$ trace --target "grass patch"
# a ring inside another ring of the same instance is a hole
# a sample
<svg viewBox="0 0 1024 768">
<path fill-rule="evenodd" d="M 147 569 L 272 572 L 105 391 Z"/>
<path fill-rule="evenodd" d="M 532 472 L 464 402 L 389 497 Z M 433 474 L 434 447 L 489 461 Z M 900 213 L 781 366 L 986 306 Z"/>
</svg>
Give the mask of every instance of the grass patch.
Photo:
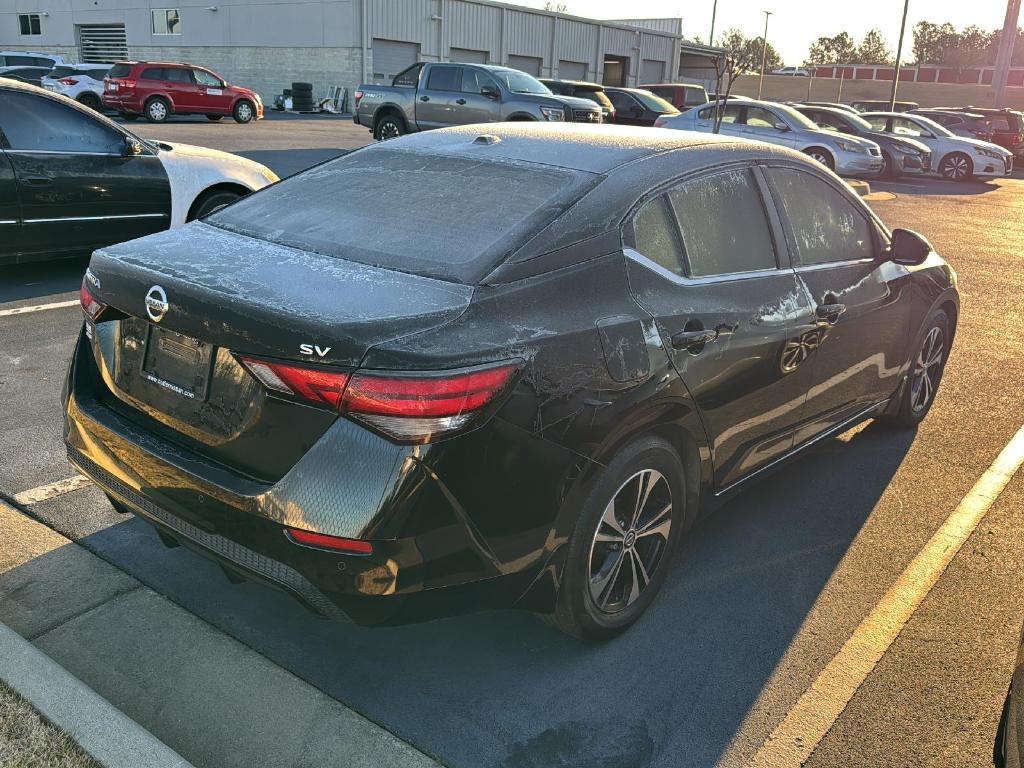
<svg viewBox="0 0 1024 768">
<path fill-rule="evenodd" d="M 100 764 L 85 752 L 73 739 L 41 716 L 39 712 L 0 680 L 0 765 L 4 768 L 101 768 Z"/>
</svg>

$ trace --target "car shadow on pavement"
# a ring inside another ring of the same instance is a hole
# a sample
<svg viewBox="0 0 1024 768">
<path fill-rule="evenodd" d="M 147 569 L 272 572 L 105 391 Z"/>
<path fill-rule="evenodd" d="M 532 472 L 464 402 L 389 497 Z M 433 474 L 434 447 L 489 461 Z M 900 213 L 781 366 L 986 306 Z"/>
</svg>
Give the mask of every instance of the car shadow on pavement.
<svg viewBox="0 0 1024 768">
<path fill-rule="evenodd" d="M 620 768 L 713 766 L 724 753 L 909 450 L 915 434 L 871 425 L 842 439 L 831 440 L 738 497 L 699 524 L 687 538 L 659 597 L 636 627 L 609 643 L 586 645 L 561 635 L 525 612 L 491 611 L 412 625 L 370 629 L 316 618 L 287 597 L 257 584 L 229 585 L 217 566 L 182 548 L 164 549 L 147 523 L 123 517 L 100 531 L 82 531 L 79 542 L 138 579 L 424 751 L 457 768 Z M 59 530 L 60 518 L 46 521 Z"/>
<path fill-rule="evenodd" d="M 32 262 L 10 266 L 0 267 L 0 309 L 7 303 L 45 297 L 45 303 L 53 302 L 58 294 L 79 290 L 84 272 L 89 262 L 89 257 L 84 255 L 78 257 L 42 262 Z"/>
</svg>

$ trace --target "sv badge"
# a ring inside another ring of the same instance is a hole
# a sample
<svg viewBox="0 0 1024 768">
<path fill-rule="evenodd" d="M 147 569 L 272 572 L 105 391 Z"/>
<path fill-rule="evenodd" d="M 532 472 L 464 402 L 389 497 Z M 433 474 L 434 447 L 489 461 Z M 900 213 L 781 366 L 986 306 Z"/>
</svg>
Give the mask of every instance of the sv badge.
<svg viewBox="0 0 1024 768">
<path fill-rule="evenodd" d="M 324 358 L 330 351 L 333 347 L 320 347 L 319 345 L 311 344 L 300 344 L 300 353 L 304 355 L 312 355 L 316 354 L 319 358 Z"/>
</svg>

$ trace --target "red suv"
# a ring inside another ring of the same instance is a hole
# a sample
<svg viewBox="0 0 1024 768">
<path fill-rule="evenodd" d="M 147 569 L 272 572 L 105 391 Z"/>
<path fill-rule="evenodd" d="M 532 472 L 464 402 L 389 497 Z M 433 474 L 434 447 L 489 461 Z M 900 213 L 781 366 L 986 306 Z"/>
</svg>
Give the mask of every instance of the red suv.
<svg viewBox="0 0 1024 768">
<path fill-rule="evenodd" d="M 116 110 L 128 120 L 143 114 L 150 122 L 163 122 L 172 114 L 204 114 L 211 120 L 216 121 L 227 115 L 233 116 L 236 122 L 244 123 L 263 118 L 264 108 L 259 95 L 252 90 L 228 84 L 225 80 L 209 70 L 189 64 L 158 62 L 122 62 L 114 65 L 104 79 L 102 102 L 105 107 Z"/>
</svg>

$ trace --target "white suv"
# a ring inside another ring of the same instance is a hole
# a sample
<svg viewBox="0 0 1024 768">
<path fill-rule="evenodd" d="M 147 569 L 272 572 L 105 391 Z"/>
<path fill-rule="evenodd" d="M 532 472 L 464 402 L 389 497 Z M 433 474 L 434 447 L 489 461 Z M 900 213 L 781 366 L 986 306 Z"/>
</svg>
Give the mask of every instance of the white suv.
<svg viewBox="0 0 1024 768">
<path fill-rule="evenodd" d="M 17 67 L 42 67 L 51 68 L 65 63 L 63 57 L 59 55 L 40 52 L 24 51 L 0 51 L 0 73 L 10 68 Z"/>
<path fill-rule="evenodd" d="M 67 96 L 97 111 L 103 111 L 101 100 L 103 89 L 103 80 L 112 65 L 108 64 L 76 64 L 72 65 L 56 65 L 41 81 L 42 88 Z"/>
</svg>

